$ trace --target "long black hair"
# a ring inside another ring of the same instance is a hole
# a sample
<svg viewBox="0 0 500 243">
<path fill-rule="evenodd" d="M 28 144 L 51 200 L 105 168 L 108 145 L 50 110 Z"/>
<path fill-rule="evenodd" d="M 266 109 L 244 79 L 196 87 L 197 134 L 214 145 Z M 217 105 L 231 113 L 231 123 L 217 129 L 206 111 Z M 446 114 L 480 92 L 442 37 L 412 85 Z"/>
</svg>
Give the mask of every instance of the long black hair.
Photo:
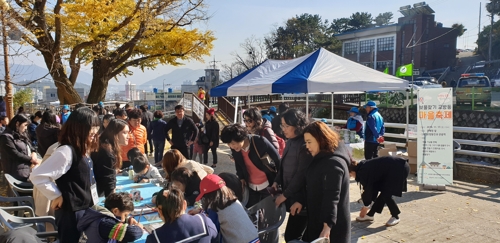
<svg viewBox="0 0 500 243">
<path fill-rule="evenodd" d="M 93 141 L 89 143 L 88 138 L 93 127 L 100 127 L 100 121 L 96 113 L 89 108 L 85 107 L 81 107 L 73 111 L 70 115 L 67 120 L 62 127 L 59 139 L 59 143 L 62 145 L 69 145 L 73 147 L 79 156 L 84 156 L 91 151 L 95 151 L 98 147 L 98 140 L 96 135 Z"/>
</svg>

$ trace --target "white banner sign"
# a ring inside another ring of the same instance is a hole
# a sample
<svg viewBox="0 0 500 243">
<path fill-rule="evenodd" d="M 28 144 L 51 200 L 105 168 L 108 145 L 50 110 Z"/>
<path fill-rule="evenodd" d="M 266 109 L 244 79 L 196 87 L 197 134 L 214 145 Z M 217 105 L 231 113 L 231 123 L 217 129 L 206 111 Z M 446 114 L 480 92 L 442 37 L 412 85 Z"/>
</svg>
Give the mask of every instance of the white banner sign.
<svg viewBox="0 0 500 243">
<path fill-rule="evenodd" d="M 204 106 L 199 99 L 193 98 L 193 112 L 197 115 L 200 120 L 203 120 L 204 116 Z"/>
<path fill-rule="evenodd" d="M 418 132 L 417 147 L 418 183 L 429 185 L 453 185 L 453 95 L 451 88 L 438 88 L 436 89 L 420 89 L 418 92 L 418 103 L 417 134 Z"/>
<path fill-rule="evenodd" d="M 193 96 L 192 94 L 184 93 L 184 97 L 179 103 L 183 105 L 185 110 L 185 115 L 188 116 L 192 116 L 192 104 Z"/>
</svg>

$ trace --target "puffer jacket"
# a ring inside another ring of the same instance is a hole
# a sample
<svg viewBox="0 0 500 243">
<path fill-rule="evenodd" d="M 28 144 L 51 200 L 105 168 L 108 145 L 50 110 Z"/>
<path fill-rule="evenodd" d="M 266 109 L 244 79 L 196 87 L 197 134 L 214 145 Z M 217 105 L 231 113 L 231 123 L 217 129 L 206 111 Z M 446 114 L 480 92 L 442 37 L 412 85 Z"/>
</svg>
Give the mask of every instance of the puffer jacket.
<svg viewBox="0 0 500 243">
<path fill-rule="evenodd" d="M 121 152 L 122 160 L 124 161 L 128 161 L 127 154 L 129 150 L 135 147 L 137 147 L 140 151 L 140 152 L 144 154 L 144 146 L 147 142 L 147 132 L 146 128 L 142 125 L 138 125 L 140 126 L 134 128 L 129 124 L 130 131 L 129 134 L 128 144 L 124 146 L 121 146 Z"/>
<path fill-rule="evenodd" d="M 31 152 L 35 152 L 34 148 L 31 145 L 29 140 L 26 135 L 22 135 L 14 131 L 7 127 L 5 131 L 0 136 L 0 148 L 1 160 L 2 168 L 4 172 L 9 174 L 16 179 L 26 182 L 28 178 L 30 173 L 31 159 Z"/>
<path fill-rule="evenodd" d="M 256 135 L 260 135 L 268 139 L 268 140 L 275 148 L 275 149 L 279 151 L 279 145 L 276 135 L 272 129 L 272 125 L 271 122 L 266 119 L 262 119 L 263 121 L 263 123 L 262 128 L 255 133 Z"/>
</svg>

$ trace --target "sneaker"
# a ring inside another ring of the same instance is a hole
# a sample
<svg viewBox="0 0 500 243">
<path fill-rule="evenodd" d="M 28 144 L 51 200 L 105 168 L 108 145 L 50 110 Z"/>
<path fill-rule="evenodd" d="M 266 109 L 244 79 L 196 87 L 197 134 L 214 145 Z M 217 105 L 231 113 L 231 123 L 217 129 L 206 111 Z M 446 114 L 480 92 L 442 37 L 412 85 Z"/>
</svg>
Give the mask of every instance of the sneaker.
<svg viewBox="0 0 500 243">
<path fill-rule="evenodd" d="M 356 217 L 356 221 L 361 222 L 372 221 L 374 220 L 374 216 L 365 215 L 364 217 Z"/>
<path fill-rule="evenodd" d="M 400 221 L 401 220 L 394 217 L 392 217 L 387 221 L 386 226 L 390 227 L 391 226 L 397 225 Z"/>
<path fill-rule="evenodd" d="M 216 164 L 214 164 L 210 166 L 213 168 L 216 168 Z"/>
</svg>

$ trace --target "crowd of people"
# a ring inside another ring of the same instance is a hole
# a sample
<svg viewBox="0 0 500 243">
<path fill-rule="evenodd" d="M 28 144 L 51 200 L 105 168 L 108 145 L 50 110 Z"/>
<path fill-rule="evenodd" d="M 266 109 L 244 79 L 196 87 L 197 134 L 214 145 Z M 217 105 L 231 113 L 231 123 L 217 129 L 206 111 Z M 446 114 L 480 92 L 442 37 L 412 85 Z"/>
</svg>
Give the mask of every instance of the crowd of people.
<svg viewBox="0 0 500 243">
<path fill-rule="evenodd" d="M 84 232 L 88 242 L 107 242 L 111 240 L 130 242 L 142 237 L 142 225 L 129 216 L 134 209 L 133 201 L 129 194 L 118 192 L 116 188 L 117 176 L 133 170 L 135 183 L 152 183 L 164 189 L 154 194 L 152 201 L 165 225 L 150 232 L 147 242 L 259 242 L 258 231 L 245 210 L 273 195 L 276 206 L 284 205 L 289 215 L 284 236 L 286 242 L 297 240 L 308 242 L 324 237 L 333 242 L 350 242 L 351 237 L 349 192 L 350 178 L 354 178 L 361 185 L 363 207 L 357 220 L 361 222 L 374 220 L 374 213 L 380 213 L 386 203 L 392 215 L 386 225 L 391 226 L 398 224 L 400 211 L 392 197 L 401 195 L 406 189 L 406 179 L 409 169 L 405 160 L 385 157 L 377 158 L 376 148 L 383 141 L 384 123 L 375 103 L 369 102 L 364 106 L 368 116 L 365 123 L 357 107 L 348 112 L 350 117 L 345 127 L 365 138 L 366 161 L 356 162 L 338 134 L 322 121 L 313 121 L 300 110 L 292 109 L 285 102 L 276 108 L 264 112 L 254 107 L 243 112 L 243 124 L 229 124 L 220 131 L 214 108 L 207 108 L 203 119 L 197 123 L 185 115 L 183 105 L 175 106 L 175 117 L 166 122 L 161 111 L 149 112 L 147 106 L 122 108 L 118 105 L 111 113 L 99 105 L 92 108 L 63 106 L 61 114 L 48 110 L 34 114 L 31 118 L 21 112 L 9 120 L 1 117 L 4 130 L 0 136 L 0 150 L 2 170 L 23 182 L 25 187 L 34 188 L 36 215 L 55 215 L 60 242 L 79 242 Z M 219 141 L 228 145 L 230 158 L 234 163 L 236 174 L 227 173 L 213 174 L 217 165 Z M 104 207 L 98 205 L 99 197 L 106 197 Z M 208 165 L 208 150 L 212 152 L 212 165 Z M 166 140 L 170 145 L 165 152 Z M 194 208 L 186 213 L 188 207 Z"/>
</svg>

